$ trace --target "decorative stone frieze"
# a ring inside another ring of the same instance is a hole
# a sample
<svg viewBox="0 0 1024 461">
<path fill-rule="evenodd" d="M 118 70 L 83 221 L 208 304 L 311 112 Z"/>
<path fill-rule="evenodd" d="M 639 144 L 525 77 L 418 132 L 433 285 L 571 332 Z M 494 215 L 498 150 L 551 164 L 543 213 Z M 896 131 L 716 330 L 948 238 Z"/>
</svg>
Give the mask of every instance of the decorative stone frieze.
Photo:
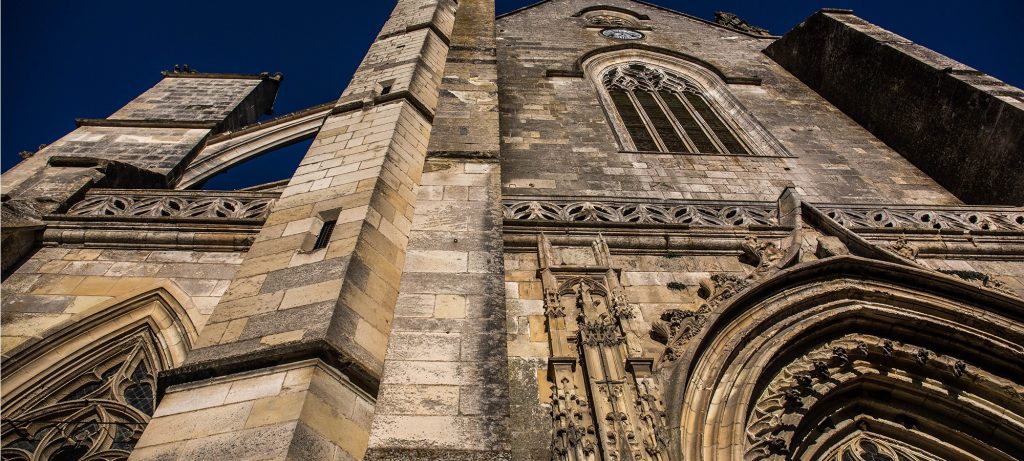
<svg viewBox="0 0 1024 461">
<path fill-rule="evenodd" d="M 1024 231 L 1024 208 L 1014 208 L 962 207 L 957 208 L 947 207 L 913 207 L 901 206 L 884 207 L 860 205 L 845 205 L 843 206 L 822 206 L 822 211 L 830 218 L 847 228 L 856 230 L 869 229 L 929 229 L 967 231 L 1010 231 L 1019 232 Z"/>
<path fill-rule="evenodd" d="M 80 201 L 69 208 L 65 214 L 72 216 L 97 216 L 127 218 L 149 218 L 164 217 L 182 219 L 200 218 L 247 219 L 265 219 L 279 194 L 260 192 L 217 192 L 212 195 L 210 191 L 196 192 L 189 191 L 96 189 L 91 191 Z"/>
<path fill-rule="evenodd" d="M 503 203 L 505 220 L 510 220 L 579 223 L 665 224 L 674 224 L 699 226 L 778 226 L 776 207 L 774 203 L 685 202 L 639 203 L 592 201 L 508 200 Z"/>
</svg>

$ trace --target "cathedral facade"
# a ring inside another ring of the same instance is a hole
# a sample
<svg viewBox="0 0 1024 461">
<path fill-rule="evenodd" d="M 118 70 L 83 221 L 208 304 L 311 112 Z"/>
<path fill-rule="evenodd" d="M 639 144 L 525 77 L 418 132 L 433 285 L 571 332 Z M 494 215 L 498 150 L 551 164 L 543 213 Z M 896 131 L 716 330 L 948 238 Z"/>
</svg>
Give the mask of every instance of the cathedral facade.
<svg viewBox="0 0 1024 461">
<path fill-rule="evenodd" d="M 786 460 L 1016 460 L 1024 453 L 1024 92 L 862 20 L 847 10 L 824 9 L 780 37 L 725 12 L 708 21 L 645 2 L 629 0 L 548 0 L 496 17 L 493 0 L 400 0 L 338 100 L 266 120 L 283 77 L 175 70 L 107 119 L 79 119 L 75 130 L 20 162 L 2 176 L 2 458 L 14 460 L 534 460 L 552 461 Z M 232 166 L 308 138 L 313 141 L 291 179 L 232 191 L 207 190 L 203 182 Z"/>
</svg>

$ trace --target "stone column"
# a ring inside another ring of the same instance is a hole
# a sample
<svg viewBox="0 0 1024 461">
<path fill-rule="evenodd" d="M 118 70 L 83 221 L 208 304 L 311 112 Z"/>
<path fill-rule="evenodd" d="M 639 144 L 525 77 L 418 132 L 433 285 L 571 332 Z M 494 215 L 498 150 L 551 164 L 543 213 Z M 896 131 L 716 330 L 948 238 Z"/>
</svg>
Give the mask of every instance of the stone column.
<svg viewBox="0 0 1024 461">
<path fill-rule="evenodd" d="M 420 182 L 457 4 L 454 0 L 400 0 L 283 193 L 183 367 L 162 376 L 162 385 L 170 385 L 131 459 L 168 457 L 195 459 L 361 459 L 365 452 L 413 217 L 416 189 Z"/>
<path fill-rule="evenodd" d="M 494 32 L 494 2 L 490 0 L 461 0 L 444 74 L 438 111 L 433 128 L 415 213 L 384 370 L 367 459 L 393 461 L 413 459 L 496 460 L 509 458 L 507 430 L 508 398 L 500 195 L 500 180 L 497 81 Z"/>
</svg>

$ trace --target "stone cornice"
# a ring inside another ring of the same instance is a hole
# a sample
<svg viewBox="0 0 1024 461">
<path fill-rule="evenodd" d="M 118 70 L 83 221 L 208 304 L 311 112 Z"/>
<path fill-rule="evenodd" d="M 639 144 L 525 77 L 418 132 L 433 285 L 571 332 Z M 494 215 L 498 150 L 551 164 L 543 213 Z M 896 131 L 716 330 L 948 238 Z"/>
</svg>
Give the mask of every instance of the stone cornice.
<svg viewBox="0 0 1024 461">
<path fill-rule="evenodd" d="M 194 72 L 186 72 L 162 71 L 160 74 L 166 78 L 189 78 L 212 79 L 233 79 L 256 80 L 270 80 L 283 81 L 283 76 L 280 72 L 272 75 L 268 72 L 264 72 L 259 74 L 218 73 Z"/>
<path fill-rule="evenodd" d="M 117 119 L 99 119 L 79 118 L 75 120 L 76 127 L 121 127 L 144 128 L 171 128 L 194 129 L 212 129 L 217 127 L 219 122 L 200 121 L 166 120 L 151 119 L 143 120 Z"/>
</svg>

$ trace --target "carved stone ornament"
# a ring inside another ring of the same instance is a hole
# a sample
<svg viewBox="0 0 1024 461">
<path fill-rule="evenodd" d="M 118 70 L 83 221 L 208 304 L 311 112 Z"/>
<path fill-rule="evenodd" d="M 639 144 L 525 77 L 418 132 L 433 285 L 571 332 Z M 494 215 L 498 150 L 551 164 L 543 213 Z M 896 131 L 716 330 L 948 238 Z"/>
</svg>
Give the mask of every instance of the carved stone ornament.
<svg viewBox="0 0 1024 461">
<path fill-rule="evenodd" d="M 544 236 L 538 237 L 538 251 L 541 261 L 540 277 L 545 295 L 546 331 L 550 347 L 549 378 L 554 382 L 552 398 L 552 459 L 559 461 L 595 461 L 599 459 L 627 461 L 667 461 L 670 434 L 667 430 L 658 378 L 651 373 L 652 357 L 647 357 L 638 334 L 641 330 L 636 307 L 630 303 L 619 281 L 619 272 L 612 267 L 611 253 L 603 237 L 599 234 L 591 245 L 595 265 L 567 267 L 549 264 L 557 261 L 559 253 Z"/>
<path fill-rule="evenodd" d="M 661 90 L 676 92 L 684 92 L 701 93 L 700 89 L 688 80 L 657 68 L 637 63 L 628 63 L 613 68 L 605 72 L 602 82 L 606 88 L 612 89 L 616 88 L 629 91 L 638 90 L 655 92 Z"/>
<path fill-rule="evenodd" d="M 986 288 L 993 289 L 1012 296 L 1019 296 L 1011 287 L 996 278 L 990 274 L 975 271 L 953 270 L 939 270 L 939 272 L 957 277 L 973 284 L 981 286 Z"/>
<path fill-rule="evenodd" d="M 146 217 L 193 218 L 204 218 L 265 219 L 269 213 L 277 194 L 239 193 L 227 193 L 222 197 L 209 197 L 186 192 L 115 190 L 92 192 L 69 209 L 66 214 L 73 216 Z"/>
<path fill-rule="evenodd" d="M 912 461 L 941 461 L 939 458 L 915 448 L 899 442 L 876 434 L 861 432 L 835 447 L 829 454 L 822 458 L 823 461 L 864 461 L 887 460 Z"/>
<path fill-rule="evenodd" d="M 882 208 L 867 206 L 848 205 L 841 208 L 823 207 L 822 211 L 830 218 L 846 228 L 855 229 L 916 229 L 970 231 L 981 230 L 1024 231 L 1024 210 L 1018 209 L 1002 209 L 978 207 L 938 208 L 933 209 L 916 207 L 890 207 Z"/>
<path fill-rule="evenodd" d="M 73 459 L 112 460 L 127 459 L 154 411 L 156 403 L 156 352 L 142 334 L 126 339 L 120 346 L 101 353 L 86 366 L 75 370 L 56 382 L 61 383 L 57 388 L 48 390 L 40 401 L 32 403 L 14 414 L 4 414 L 2 459 L 32 460 Z"/>
<path fill-rule="evenodd" d="M 581 339 L 583 344 L 593 346 L 614 346 L 624 342 L 624 338 L 619 334 L 618 325 L 606 315 L 602 314 L 598 319 L 594 320 L 580 319 L 579 324 L 579 328 Z"/>
<path fill-rule="evenodd" d="M 715 23 L 731 29 L 754 35 L 765 36 L 771 36 L 770 32 L 766 29 L 754 26 L 741 19 L 735 14 L 727 12 L 715 12 Z"/>
<path fill-rule="evenodd" d="M 745 238 L 743 245 L 744 255 L 754 267 L 753 277 L 758 278 L 762 277 L 771 271 L 774 265 L 784 256 L 784 252 L 771 242 L 759 242 L 756 236 L 751 235 Z"/>
<path fill-rule="evenodd" d="M 909 242 L 903 237 L 899 237 L 896 241 L 886 246 L 887 249 L 907 259 L 916 260 L 919 251 L 917 247 Z"/>
<path fill-rule="evenodd" d="M 881 356 L 886 362 L 884 374 L 898 373 L 904 366 L 899 363 L 910 363 L 935 369 L 956 379 L 963 379 L 968 367 L 964 361 L 954 357 L 937 357 L 926 349 L 907 344 L 896 345 L 891 340 L 869 335 L 854 334 L 821 345 L 807 352 L 786 366 L 770 381 L 754 404 L 746 429 L 748 444 L 745 459 L 750 460 L 768 459 L 780 453 L 779 449 L 789 447 L 793 429 L 798 426 L 799 420 L 816 402 L 822 399 L 833 389 L 840 387 L 843 382 L 870 374 L 883 373 L 875 362 Z M 830 456 L 822 459 L 836 460 L 859 459 L 897 459 L 926 460 L 936 459 L 920 454 L 903 458 L 868 458 L 851 445 L 841 443 L 834 453 L 843 453 L 849 448 L 854 449 L 854 457 L 836 458 Z M 1020 398 L 1021 390 L 1007 385 L 1004 389 L 1009 398 Z M 901 362 L 889 362 L 898 356 Z M 880 449 L 875 453 L 890 453 Z M 863 448 L 870 454 L 871 447 Z"/>
<path fill-rule="evenodd" d="M 730 274 L 715 274 L 702 282 L 697 294 L 705 300 L 696 311 L 670 310 L 664 313 L 659 321 L 652 326 L 652 337 L 664 343 L 666 347 L 658 363 L 662 365 L 677 360 L 683 346 L 700 332 L 705 326 L 708 316 L 713 309 L 749 285 L 750 280 Z"/>
<path fill-rule="evenodd" d="M 586 20 L 587 26 L 600 27 L 612 27 L 633 28 L 637 26 L 636 22 L 629 19 L 609 14 L 596 14 L 598 15 L 589 16 Z"/>
<path fill-rule="evenodd" d="M 722 202 L 708 203 L 627 203 L 589 201 L 566 202 L 544 201 L 509 201 L 503 203 L 504 219 L 513 220 L 576 223 L 680 224 L 695 226 L 749 226 L 753 225 L 770 226 L 779 225 L 776 215 L 777 207 L 773 204 L 755 204 Z"/>
</svg>

